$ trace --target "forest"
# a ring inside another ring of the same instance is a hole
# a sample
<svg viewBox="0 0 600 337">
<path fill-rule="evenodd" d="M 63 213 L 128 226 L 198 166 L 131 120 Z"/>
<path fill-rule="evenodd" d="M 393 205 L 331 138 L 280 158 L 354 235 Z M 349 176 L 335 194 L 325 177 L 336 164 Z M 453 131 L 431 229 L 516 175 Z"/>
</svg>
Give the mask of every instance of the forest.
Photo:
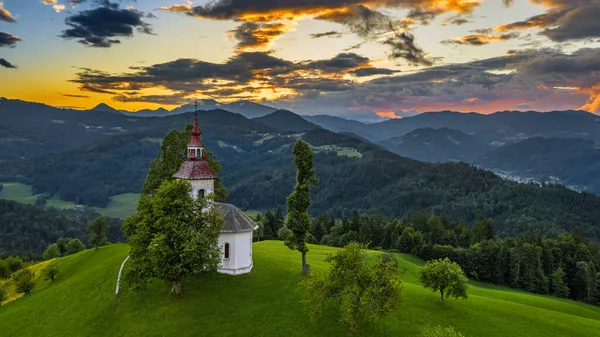
<svg viewBox="0 0 600 337">
<path fill-rule="evenodd" d="M 29 260 L 34 259 L 39 260 L 46 248 L 62 237 L 67 237 L 79 239 L 89 247 L 88 241 L 89 235 L 87 228 L 89 222 L 99 217 L 99 214 L 88 209 L 74 210 L 63 210 L 47 207 L 23 204 L 12 201 L 0 200 L 0 258 L 4 256 L 19 256 L 24 259 Z M 108 238 L 111 242 L 124 242 L 124 236 L 121 231 L 121 220 L 108 218 L 109 227 Z"/>
<path fill-rule="evenodd" d="M 430 260 L 447 257 L 460 265 L 469 278 L 477 280 L 524 290 L 529 292 L 573 299 L 593 304 L 600 302 L 600 249 L 597 243 L 588 241 L 578 227 L 570 233 L 543 236 L 529 233 L 516 237 L 502 239 L 497 236 L 493 220 L 478 218 L 472 229 L 463 222 L 429 213 L 416 212 L 400 219 L 364 214 L 353 211 L 349 217 L 337 218 L 324 213 L 313 219 L 310 242 L 339 247 L 343 247 L 352 242 L 365 244 L 374 249 L 413 254 L 425 260 Z M 256 234 L 256 240 L 283 238 L 287 235 L 281 210 L 268 211 L 258 218 L 262 228 Z"/>
</svg>

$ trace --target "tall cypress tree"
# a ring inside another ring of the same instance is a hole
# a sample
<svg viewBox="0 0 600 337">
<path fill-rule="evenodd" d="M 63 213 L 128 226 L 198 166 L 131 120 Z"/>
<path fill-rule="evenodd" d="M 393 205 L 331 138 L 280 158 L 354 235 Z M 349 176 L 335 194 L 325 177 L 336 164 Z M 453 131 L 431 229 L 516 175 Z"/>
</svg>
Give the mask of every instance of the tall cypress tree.
<svg viewBox="0 0 600 337">
<path fill-rule="evenodd" d="M 314 154 L 306 142 L 300 140 L 295 143 L 293 150 L 294 162 L 297 168 L 296 184 L 294 190 L 287 198 L 287 211 L 286 226 L 291 231 L 291 235 L 286 238 L 285 243 L 290 249 L 297 250 L 302 253 L 302 271 L 307 275 L 310 271 L 310 267 L 306 262 L 306 254 L 308 251 L 306 244 L 307 237 L 311 228 L 311 220 L 308 211 L 311 199 L 310 192 L 311 185 L 316 185 L 317 180 L 314 175 L 314 165 L 313 160 Z"/>
</svg>

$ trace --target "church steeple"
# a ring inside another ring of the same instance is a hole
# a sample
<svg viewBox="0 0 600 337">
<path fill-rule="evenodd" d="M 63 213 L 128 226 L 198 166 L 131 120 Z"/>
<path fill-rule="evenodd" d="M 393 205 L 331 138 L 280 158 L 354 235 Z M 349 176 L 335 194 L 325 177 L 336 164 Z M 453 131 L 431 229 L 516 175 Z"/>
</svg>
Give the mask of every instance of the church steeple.
<svg viewBox="0 0 600 337">
<path fill-rule="evenodd" d="M 202 160 L 205 158 L 204 149 L 204 144 L 202 143 L 201 136 L 202 132 L 199 126 L 197 116 L 197 102 L 195 102 L 195 118 L 193 128 L 192 128 L 190 140 L 187 146 L 187 156 L 188 160 Z"/>
</svg>

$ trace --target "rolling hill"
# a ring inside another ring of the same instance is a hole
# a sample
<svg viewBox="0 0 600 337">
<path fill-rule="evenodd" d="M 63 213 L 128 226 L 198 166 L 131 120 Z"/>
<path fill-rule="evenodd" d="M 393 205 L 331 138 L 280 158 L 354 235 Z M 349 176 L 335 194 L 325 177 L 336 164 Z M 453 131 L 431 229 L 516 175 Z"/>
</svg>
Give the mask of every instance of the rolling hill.
<svg viewBox="0 0 600 337">
<path fill-rule="evenodd" d="M 55 282 L 41 281 L 32 294 L 0 307 L 1 334 L 6 336 L 31 335 L 61 336 L 65 335 L 140 336 L 175 335 L 179 336 L 220 335 L 336 336 L 346 334 L 337 321 L 334 310 L 328 309 L 319 321 L 311 323 L 303 309 L 297 285 L 302 278 L 299 272 L 299 254 L 286 248 L 281 241 L 267 241 L 254 244 L 254 269 L 250 274 L 241 276 L 209 275 L 188 278 L 183 282 L 184 292 L 180 298 L 170 295 L 170 285 L 160 281 L 152 281 L 146 289 L 135 293 L 122 285 L 120 295 L 115 295 L 116 278 L 120 266 L 129 251 L 127 245 L 113 245 L 94 250 L 89 250 L 57 260 L 60 271 Z M 402 302 L 386 319 L 365 328 L 359 334 L 366 336 L 420 336 L 426 326 L 452 326 L 465 336 L 594 336 L 600 324 L 600 308 L 572 301 L 536 295 L 471 281 L 468 300 L 449 300 L 443 304 L 439 303 L 439 295 L 423 288 L 417 281 L 422 262 L 407 254 L 395 254 L 400 264 L 406 271 L 403 276 Z M 336 248 L 310 245 L 308 260 L 314 273 L 325 273 L 328 267 L 323 258 Z"/>
<path fill-rule="evenodd" d="M 278 110 L 270 114 L 259 118 L 252 119 L 255 121 L 261 123 L 279 131 L 280 132 L 304 132 L 319 128 L 318 126 L 297 115 L 290 111 L 286 110 Z"/>
<path fill-rule="evenodd" d="M 395 137 L 379 143 L 383 147 L 399 155 L 423 161 L 432 162 L 460 161 L 471 162 L 486 152 L 494 148 L 476 137 L 457 130 L 446 128 L 435 129 L 431 128 L 425 128 L 412 131 L 400 137 Z"/>
</svg>

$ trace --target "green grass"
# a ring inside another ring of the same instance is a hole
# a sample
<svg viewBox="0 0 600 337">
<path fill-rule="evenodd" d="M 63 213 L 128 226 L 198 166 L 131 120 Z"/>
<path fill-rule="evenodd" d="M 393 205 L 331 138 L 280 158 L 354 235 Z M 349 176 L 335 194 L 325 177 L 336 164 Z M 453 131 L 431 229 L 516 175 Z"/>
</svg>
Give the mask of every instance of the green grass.
<svg viewBox="0 0 600 337">
<path fill-rule="evenodd" d="M 270 136 L 267 136 L 254 142 L 255 145 L 260 145 L 264 143 L 266 141 L 274 138 L 276 136 L 272 135 L 268 135 Z"/>
<path fill-rule="evenodd" d="M 137 204 L 141 195 L 138 193 L 127 193 L 113 196 L 106 208 L 92 207 L 95 211 L 105 216 L 123 219 L 137 212 Z M 11 200 L 28 204 L 34 204 L 39 195 L 32 195 L 32 186 L 19 183 L 7 182 L 9 183 L 0 183 L 4 187 L 0 194 L 0 199 Z M 57 193 L 47 201 L 46 206 L 64 209 L 74 209 L 76 205 L 72 202 L 62 200 Z"/>
<path fill-rule="evenodd" d="M 356 151 L 356 149 L 347 147 L 339 147 L 336 145 L 323 145 L 314 148 L 316 152 L 326 151 L 334 151 L 336 152 L 338 156 L 346 156 L 350 158 L 361 158 L 362 154 Z"/>
<path fill-rule="evenodd" d="M 266 241 L 254 244 L 254 269 L 250 274 L 238 276 L 217 275 L 194 277 L 184 280 L 184 295 L 178 298 L 170 294 L 170 285 L 160 281 L 154 281 L 142 292 L 123 291 L 118 297 L 114 295 L 116 276 L 121 263 L 128 253 L 127 245 L 114 245 L 80 253 L 59 260 L 60 273 L 55 283 L 0 308 L 1 336 L 69 335 L 168 336 L 333 336 L 346 334 L 338 325 L 334 310 L 326 310 L 324 317 L 315 323 L 310 323 L 303 309 L 297 283 L 303 278 L 300 274 L 300 254 L 288 249 L 280 241 Z M 466 336 L 596 336 L 600 328 L 600 308 L 576 302 L 535 295 L 485 284 L 471 283 L 468 300 L 450 300 L 441 304 L 437 294 L 424 289 L 417 281 L 422 262 L 411 255 L 397 254 L 401 265 L 407 269 L 403 277 L 403 300 L 399 307 L 384 320 L 364 329 L 359 335 L 372 336 L 418 336 L 424 325 L 452 326 Z M 311 245 L 308 259 L 314 273 L 324 273 L 328 266 L 324 261 L 326 254 L 333 252 L 335 248 Z"/>
</svg>

